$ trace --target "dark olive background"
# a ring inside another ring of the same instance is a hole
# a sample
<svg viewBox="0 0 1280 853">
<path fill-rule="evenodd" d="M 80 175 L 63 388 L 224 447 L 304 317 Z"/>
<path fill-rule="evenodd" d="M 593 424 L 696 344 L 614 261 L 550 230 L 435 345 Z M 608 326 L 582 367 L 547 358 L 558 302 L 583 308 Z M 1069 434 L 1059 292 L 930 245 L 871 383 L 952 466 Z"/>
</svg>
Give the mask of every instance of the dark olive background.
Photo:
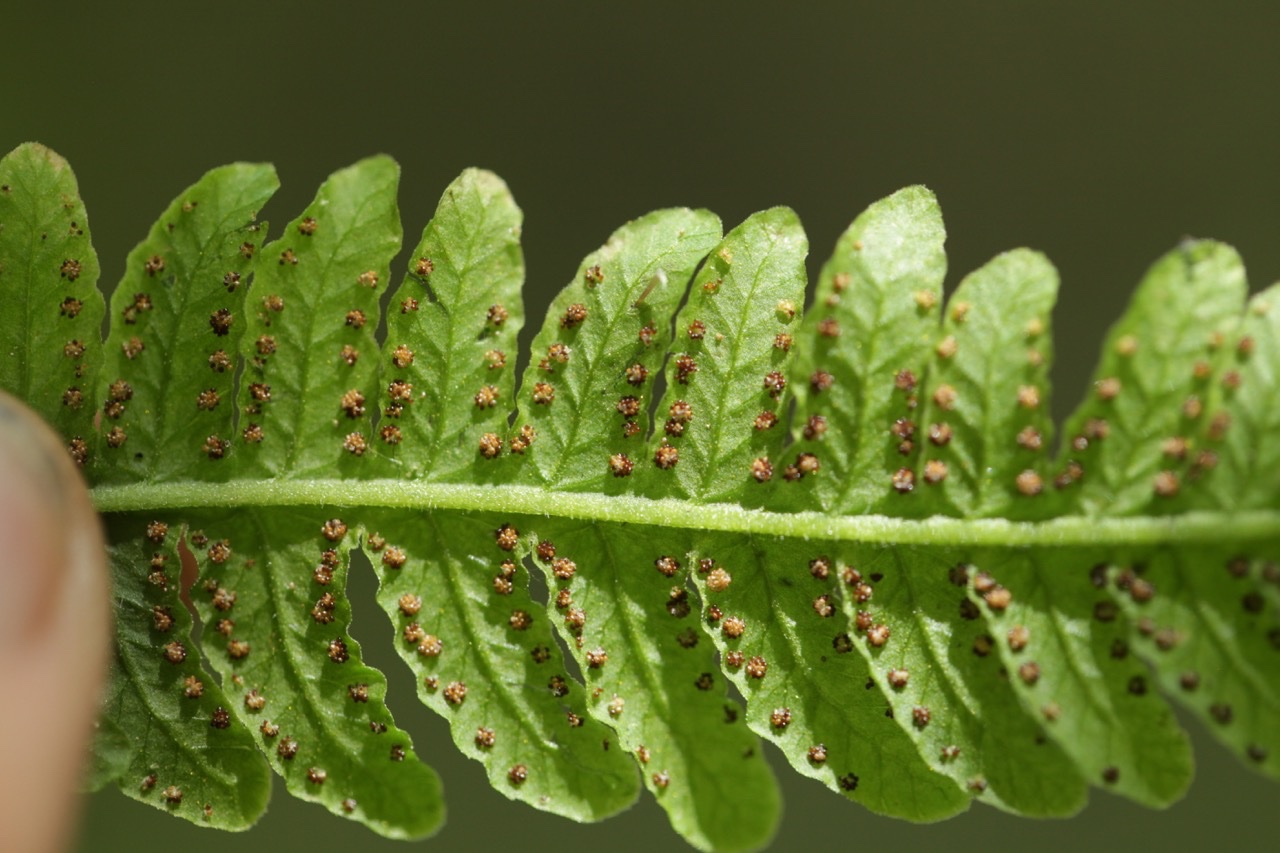
<svg viewBox="0 0 1280 853">
<path fill-rule="evenodd" d="M 949 232 L 950 284 L 997 252 L 1024 244 L 1047 252 L 1061 271 L 1055 411 L 1063 414 L 1081 395 L 1102 336 L 1146 267 L 1185 235 L 1224 238 L 1244 253 L 1255 288 L 1279 277 L 1280 6 L 1175 2 L 834 4 L 814 10 L 796 4 L 588 3 L 424 4 L 293 2 L 179 4 L 11 3 L 0 13 L 0 149 L 39 139 L 68 157 L 77 171 L 108 282 L 119 276 L 125 254 L 169 201 L 208 168 L 236 159 L 276 162 L 285 186 L 265 214 L 277 223 L 295 214 L 329 172 L 371 152 L 388 152 L 403 164 L 402 214 L 412 245 L 447 183 L 467 165 L 487 166 L 505 177 L 526 213 L 525 246 L 534 316 L 617 224 L 658 206 L 689 205 L 715 209 L 730 227 L 752 211 L 781 203 L 796 208 L 809 231 L 815 270 L 851 218 L 870 202 L 908 183 L 926 183 L 941 197 Z M 1077 820 L 1046 823 L 1010 818 L 980 805 L 953 821 L 927 828 L 880 819 L 780 767 L 787 807 L 776 849 L 1014 848 L 1063 849 L 1265 847 L 1280 833 L 1277 787 L 1244 769 L 1196 729 L 1199 776 L 1188 798 L 1164 813 L 1140 809 L 1101 792 Z M 650 798 L 607 823 L 583 828 L 510 803 L 487 788 L 479 768 L 454 752 L 443 724 L 415 702 L 365 575 L 358 584 L 355 632 L 393 677 L 393 709 L 446 780 L 451 820 L 432 844 L 437 849 L 646 849 L 679 843 Z M 404 849 L 278 792 L 260 826 L 236 837 L 195 829 L 111 792 L 90 798 L 78 845 L 85 850 L 241 850 Z"/>
</svg>

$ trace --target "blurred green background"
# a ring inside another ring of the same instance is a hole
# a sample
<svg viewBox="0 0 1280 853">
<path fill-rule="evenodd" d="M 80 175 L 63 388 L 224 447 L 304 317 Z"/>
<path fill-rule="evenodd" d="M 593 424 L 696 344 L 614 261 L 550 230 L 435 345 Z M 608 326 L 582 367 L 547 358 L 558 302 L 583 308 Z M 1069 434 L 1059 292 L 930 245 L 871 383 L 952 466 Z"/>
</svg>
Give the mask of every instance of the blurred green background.
<svg viewBox="0 0 1280 853">
<path fill-rule="evenodd" d="M 467 165 L 490 167 L 505 177 L 526 213 L 525 244 L 534 317 L 616 225 L 649 209 L 677 204 L 710 207 L 731 226 L 754 210 L 782 203 L 797 209 L 810 235 L 815 270 L 851 218 L 870 202 L 908 183 L 926 183 L 941 197 L 949 232 L 950 284 L 1000 250 L 1024 244 L 1047 252 L 1062 272 L 1054 375 L 1059 416 L 1080 397 L 1103 335 L 1146 267 L 1185 235 L 1221 238 L 1242 250 L 1255 288 L 1280 278 L 1280 5 L 1187 2 L 784 4 L 726 3 L 233 3 L 199 4 L 9 3 L 0 11 L 0 149 L 34 138 L 68 156 L 77 171 L 107 283 L 168 201 L 210 167 L 234 160 L 273 160 L 285 185 L 265 215 L 280 222 L 302 208 L 327 173 L 371 152 L 388 151 L 403 165 L 402 211 L 408 241 L 415 241 L 446 184 Z M 1187 799 L 1166 812 L 1149 812 L 1099 792 L 1081 817 L 1067 822 L 1020 821 L 980 806 L 950 822 L 928 828 L 882 820 L 784 769 L 786 813 L 778 850 L 941 847 L 952 849 L 1271 849 L 1280 833 L 1280 789 L 1247 771 L 1197 731 L 1199 776 Z M 600 826 L 580 827 L 512 804 L 487 788 L 479 767 L 455 754 L 443 725 L 416 703 L 365 575 L 354 625 L 372 660 L 393 675 L 392 708 L 448 785 L 450 824 L 428 844 L 435 849 L 646 849 L 680 844 L 651 800 Z M 182 824 L 113 792 L 89 798 L 77 845 L 84 850 L 250 850 L 405 849 L 278 792 L 261 826 L 235 839 Z"/>
</svg>

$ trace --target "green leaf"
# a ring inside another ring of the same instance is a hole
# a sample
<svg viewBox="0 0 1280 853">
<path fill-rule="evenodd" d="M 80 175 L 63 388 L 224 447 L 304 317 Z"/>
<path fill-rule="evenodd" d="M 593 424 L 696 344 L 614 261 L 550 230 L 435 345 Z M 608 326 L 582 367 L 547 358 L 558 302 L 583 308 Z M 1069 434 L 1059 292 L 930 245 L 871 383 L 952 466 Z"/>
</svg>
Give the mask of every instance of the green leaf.
<svg viewBox="0 0 1280 853">
<path fill-rule="evenodd" d="M 858 217 L 838 241 L 817 282 L 815 307 L 805 318 L 796 375 L 809 378 L 820 371 L 832 376 L 830 388 L 813 395 L 807 382 L 798 383 L 797 448 L 818 455 L 824 470 L 801 494 L 786 495 L 787 506 L 844 513 L 877 512 L 899 514 L 903 498 L 892 486 L 892 475 L 904 466 L 902 444 L 909 441 L 908 453 L 927 438 L 925 426 L 917 424 L 910 403 L 915 385 L 925 373 L 930 349 L 938 337 L 935 307 L 940 304 L 946 265 L 942 216 L 933 194 L 923 187 L 910 187 L 876 203 Z M 909 433 L 897 424 L 901 420 L 912 421 Z"/>
<path fill-rule="evenodd" d="M 253 286 L 246 303 L 245 333 L 240 347 L 248 380 L 241 382 L 237 399 L 244 416 L 239 434 L 226 448 L 235 476 L 274 476 L 294 478 L 351 474 L 362 469 L 365 453 L 372 455 L 372 414 L 377 398 L 378 346 L 373 333 L 378 324 L 380 288 L 387 286 L 390 260 L 400 248 L 402 234 L 396 202 L 400 167 L 386 156 L 367 159 L 331 175 L 302 214 L 287 224 L 283 235 L 255 253 Z M 412 389 L 405 404 L 412 405 Z"/>
<path fill-rule="evenodd" d="M 1201 480 L 1216 463 L 1214 419 L 1219 415 L 1221 372 L 1241 315 L 1241 303 L 1246 290 L 1243 267 L 1234 249 L 1207 241 L 1188 241 L 1155 264 L 1141 284 L 1128 311 L 1108 335 L 1090 395 L 1066 422 L 1067 467 L 1076 466 L 1068 476 L 1076 486 L 1067 490 L 1077 510 L 1092 514 L 1132 515 L 1146 510 L 1158 513 L 1182 509 L 1184 484 Z M 1270 504 L 1275 505 L 1274 480 Z"/>
<path fill-rule="evenodd" d="M 1131 646 L 1155 671 L 1165 692 L 1204 720 L 1215 736 L 1254 767 L 1275 779 L 1280 773 L 1274 758 L 1280 746 L 1280 671 L 1275 664 L 1280 647 L 1280 629 L 1276 624 L 1277 590 L 1280 580 L 1273 549 L 1266 560 L 1259 560 L 1229 549 L 1195 548 L 1164 552 L 1146 563 L 1113 571 L 1108 577 L 1113 595 L 1136 625 Z"/>
<path fill-rule="evenodd" d="M 1092 586 L 1094 568 L 1105 555 L 1082 550 L 1043 556 L 1033 551 L 1013 560 L 1004 555 L 976 554 L 971 579 L 976 592 L 994 583 L 999 586 L 974 597 L 988 613 L 988 637 L 1028 712 L 1043 717 L 1046 733 L 1071 756 L 1083 778 L 1149 805 L 1166 806 L 1180 798 L 1190 783 L 1193 768 L 1189 742 L 1166 703 L 1148 686 L 1148 669 L 1127 651 L 1133 630 Z M 992 566 L 988 575 L 975 567 Z M 1004 605 L 1006 591 L 1012 600 Z"/>
<path fill-rule="evenodd" d="M 214 169 L 176 198 L 155 224 L 146 240 L 130 253 L 123 277 L 110 300 L 112 321 L 97 397 L 103 401 L 95 479 L 101 482 L 169 481 L 178 478 L 224 480 L 232 472 L 211 457 L 222 453 L 234 430 L 236 354 L 245 326 L 245 302 L 251 276 L 250 259 L 262 241 L 263 226 L 255 222 L 257 212 L 279 186 L 272 166 L 238 164 Z"/>
<path fill-rule="evenodd" d="M 105 303 L 96 286 L 99 273 L 98 259 L 91 243 L 85 209 L 71 168 L 63 158 L 42 145 L 31 143 L 19 147 L 0 160 L 0 286 L 7 300 L 0 324 L 0 385 L 21 398 L 71 442 L 78 463 L 87 461 L 96 403 L 96 378 L 102 358 L 99 334 Z"/>
<path fill-rule="evenodd" d="M 893 718 L 915 740 L 924 761 L 988 803 L 1019 813 L 1041 816 L 1063 816 L 1073 813 L 1084 805 L 1085 783 L 1073 772 L 1066 755 L 1044 736 L 1038 716 L 1017 713 L 1017 700 L 1002 669 L 982 651 L 981 640 L 992 629 L 975 609 L 968 607 L 963 585 L 964 572 L 947 560 L 953 555 L 922 549 L 856 552 L 839 578 L 853 592 L 853 602 L 846 602 L 846 612 L 855 609 L 871 614 L 890 634 L 882 647 L 869 642 L 857 646 L 871 666 L 871 674 L 893 708 Z"/>
<path fill-rule="evenodd" d="M 585 689 L 571 678 L 544 608 L 529 597 L 527 566 L 522 564 L 527 542 L 507 552 L 495 544 L 496 520 L 458 516 L 426 520 L 388 542 L 376 531 L 401 529 L 404 520 L 391 512 L 370 517 L 372 533 L 365 545 L 380 574 L 379 602 L 396 626 L 398 650 L 415 673 L 420 700 L 449 721 L 456 745 L 466 754 L 482 762 L 494 787 L 509 797 L 578 820 L 598 820 L 631 806 L 640 791 L 634 766 L 622 749 L 608 747 L 614 736 L 607 726 L 587 717 Z"/>
<path fill-rule="evenodd" d="M 1198 452 L 1194 457 L 1202 469 L 1208 468 L 1205 487 L 1190 498 L 1197 508 L 1254 509 L 1274 505 L 1275 484 L 1280 481 L 1280 449 L 1270 437 L 1280 433 L 1280 401 L 1272 391 L 1280 381 L 1280 312 L 1274 308 L 1280 301 L 1280 285 L 1274 285 L 1250 299 L 1237 336 L 1223 339 L 1221 363 L 1223 369 L 1218 379 L 1223 408 L 1217 422 L 1210 418 L 1209 425 L 1199 437 L 1202 448 L 1213 455 L 1202 458 Z"/>
<path fill-rule="evenodd" d="M 91 470 L 94 502 L 110 519 L 120 644 L 92 776 L 197 822 L 244 827 L 266 803 L 265 755 L 292 793 L 397 838 L 428 835 L 444 817 L 439 782 L 386 712 L 386 680 L 362 662 L 345 589 L 353 549 L 372 559 L 393 639 L 428 707 L 448 719 L 454 740 L 504 795 L 577 820 L 599 820 L 628 806 L 643 782 L 684 838 L 701 849 L 753 849 L 770 842 L 781 806 L 762 740 L 778 747 L 794 770 L 875 811 L 917 821 L 945 819 L 977 800 L 1020 815 L 1065 816 L 1081 808 L 1091 785 L 1157 807 L 1175 801 L 1190 783 L 1192 755 L 1163 693 L 1198 714 L 1229 748 L 1269 778 L 1280 774 L 1280 405 L 1280 289 L 1249 301 L 1239 258 L 1222 244 L 1189 241 L 1156 264 L 1107 341 L 1095 381 L 1054 454 L 1048 381 L 1056 272 L 1040 254 L 1015 249 L 966 277 L 945 306 L 942 216 L 928 190 L 911 187 L 871 206 L 840 239 L 804 318 L 806 238 L 794 213 L 780 207 L 751 217 L 724 237 L 713 213 L 671 208 L 628 222 L 583 263 L 536 333 L 521 385 L 514 382 L 521 304 L 520 212 L 498 177 L 470 169 L 448 188 L 387 305 L 383 338 L 379 305 L 400 238 L 394 162 L 378 156 L 335 174 L 274 243 L 254 216 L 276 185 L 268 166 L 217 169 L 182 195 L 131 259 L 114 306 L 105 367 L 95 368 L 93 334 L 83 335 L 87 410 L 65 410 L 34 377 L 69 368 L 33 343 L 64 334 L 49 297 L 50 255 L 26 221 L 58 216 L 71 176 L 57 156 L 28 145 L 7 157 L 1 284 L 22 323 L 2 326 L 13 352 L 0 384 L 36 401 L 66 435 L 103 446 Z M 194 632 L 179 599 L 181 558 L 197 564 Z M 184 790 L 180 805 L 138 785 L 151 774 Z M 171 634 L 157 631 L 155 606 L 172 610 Z M 96 398 L 106 404 L 97 438 L 90 417 Z M 190 656 L 164 663 L 174 637 Z M 200 679 L 201 697 L 185 699 L 186 678 Z M 203 673 L 198 650 L 222 680 Z"/>
<path fill-rule="evenodd" d="M 918 470 L 914 472 L 919 501 L 930 513 L 976 517 L 1024 518 L 1045 515 L 1040 506 L 1046 484 L 1043 458 L 1053 436 L 1047 416 L 1049 345 L 1048 316 L 1057 291 L 1057 273 L 1043 256 L 1022 249 L 999 256 L 963 280 L 950 303 L 919 400 Z"/>
<path fill-rule="evenodd" d="M 475 481 L 493 474 L 493 465 L 475 452 L 475 430 L 505 436 L 514 388 L 517 335 L 524 321 L 520 290 L 525 275 L 520 245 L 521 213 L 502 180 L 491 173 L 469 169 L 445 190 L 436 213 L 410 257 L 408 274 L 392 295 L 382 365 L 382 423 L 377 444 L 387 475 L 441 481 Z M 414 389 L 411 405 L 391 398 L 391 383 L 406 382 Z"/>
<path fill-rule="evenodd" d="M 726 671 L 748 701 L 747 722 L 759 735 L 774 741 L 794 768 L 879 813 L 923 822 L 947 818 L 969 807 L 969 795 L 942 774 L 937 756 L 917 752 L 910 735 L 896 724 L 863 656 L 854 651 L 865 643 L 838 602 L 843 567 L 812 544 L 763 536 L 743 537 L 724 535 L 698 539 L 697 586 L 712 613 L 704 622 L 706 631 L 719 647 Z"/>
<path fill-rule="evenodd" d="M 95 746 L 94 788 L 115 781 L 126 795 L 202 825 L 239 831 L 252 825 L 265 811 L 270 791 L 270 774 L 253 741 L 253 736 L 232 711 L 237 705 L 201 667 L 199 647 L 191 636 L 192 620 L 180 596 L 181 557 L 177 543 L 182 531 L 157 521 L 147 522 L 138 516 L 115 517 L 108 528 L 117 627 L 116 647 Z"/>
<path fill-rule="evenodd" d="M 552 303 L 542 328 L 532 343 L 530 364 L 523 381 L 516 423 L 533 429 L 531 445 L 520 461 L 517 480 L 572 491 L 623 491 L 629 466 L 642 462 L 654 384 L 670 341 L 670 322 L 696 266 L 720 237 L 720 221 L 710 212 L 680 209 L 655 212 L 620 227 L 600 250 L 585 258 L 576 277 Z M 607 448 L 626 459 L 613 464 Z"/>
<path fill-rule="evenodd" d="M 697 627 L 699 608 L 681 581 L 689 550 L 684 537 L 661 537 L 661 532 L 639 527 L 599 528 L 588 523 L 561 523 L 551 520 L 535 522 L 539 537 L 578 566 L 568 579 L 554 561 L 542 566 L 554 605 L 554 623 L 584 673 L 590 714 L 616 729 L 617 747 L 636 758 L 647 786 L 668 813 L 673 828 L 699 849 L 734 850 L 758 848 L 771 838 L 781 817 L 780 795 L 760 743 L 744 724 L 741 707 L 726 696 L 724 676 L 718 672 L 714 652 Z"/>
<path fill-rule="evenodd" d="M 235 713 L 254 733 L 259 746 L 292 795 L 321 803 L 333 813 L 361 821 L 389 837 L 414 838 L 432 834 L 444 821 L 439 778 L 431 768 L 418 761 L 407 734 L 396 727 L 385 704 L 386 682 L 381 673 L 361 663 L 359 643 L 350 635 L 351 609 L 344 592 L 354 537 L 346 523 L 310 508 L 272 513 L 269 523 L 244 511 L 190 516 L 201 528 L 188 536 L 201 575 L 190 596 L 208 633 L 202 647 L 232 698 Z"/>
<path fill-rule="evenodd" d="M 662 439 L 645 463 L 640 488 L 654 497 L 678 496 L 699 502 L 731 500 L 755 504 L 760 500 L 756 461 L 769 466 L 779 455 L 785 427 L 781 417 L 788 403 L 786 366 L 792 344 L 789 329 L 799 325 L 805 282 L 803 262 L 809 246 L 796 215 L 786 208 L 777 208 L 756 214 L 729 233 L 707 258 L 677 319 L 677 338 L 667 370 L 667 390 L 657 411 L 668 416 Z M 682 400 L 688 407 L 683 415 L 678 407 Z"/>
</svg>

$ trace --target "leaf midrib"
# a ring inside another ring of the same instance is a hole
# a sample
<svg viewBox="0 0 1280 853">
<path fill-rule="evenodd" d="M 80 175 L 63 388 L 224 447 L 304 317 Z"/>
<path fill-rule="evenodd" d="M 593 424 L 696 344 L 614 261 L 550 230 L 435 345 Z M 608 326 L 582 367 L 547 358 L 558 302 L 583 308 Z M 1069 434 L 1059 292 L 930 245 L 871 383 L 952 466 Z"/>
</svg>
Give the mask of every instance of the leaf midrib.
<svg viewBox="0 0 1280 853">
<path fill-rule="evenodd" d="M 1012 521 L 1000 518 L 968 519 L 940 516 L 913 520 L 879 515 L 840 516 L 811 512 L 774 512 L 725 503 L 696 504 L 682 499 L 563 492 L 534 486 L 450 484 L 384 479 L 361 480 L 315 479 L 236 480 L 220 483 L 179 482 L 97 486 L 89 491 L 98 511 L 107 513 L 200 508 L 309 507 L 332 506 L 393 508 L 420 511 L 467 511 L 647 525 L 694 530 L 801 537 L 836 542 L 858 542 L 882 545 L 1036 547 L 1090 546 L 1101 547 L 1221 544 L 1280 543 L 1280 510 L 1193 511 L 1178 515 L 1115 518 L 1071 515 L 1043 521 Z"/>
</svg>

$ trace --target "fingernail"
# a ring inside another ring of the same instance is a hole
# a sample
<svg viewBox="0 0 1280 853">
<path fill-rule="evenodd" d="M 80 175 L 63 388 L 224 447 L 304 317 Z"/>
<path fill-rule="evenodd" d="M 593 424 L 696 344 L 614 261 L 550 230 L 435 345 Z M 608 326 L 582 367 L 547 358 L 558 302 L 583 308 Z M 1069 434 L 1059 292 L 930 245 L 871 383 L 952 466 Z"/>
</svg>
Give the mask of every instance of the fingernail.
<svg viewBox="0 0 1280 853">
<path fill-rule="evenodd" d="M 84 498 L 73 491 L 80 478 L 68 455 L 50 429 L 22 403 L 0 391 L 0 640 L 7 644 L 35 640 L 50 623 L 59 595 L 79 562 L 84 560 L 83 536 L 79 532 L 84 525 Z"/>
</svg>

